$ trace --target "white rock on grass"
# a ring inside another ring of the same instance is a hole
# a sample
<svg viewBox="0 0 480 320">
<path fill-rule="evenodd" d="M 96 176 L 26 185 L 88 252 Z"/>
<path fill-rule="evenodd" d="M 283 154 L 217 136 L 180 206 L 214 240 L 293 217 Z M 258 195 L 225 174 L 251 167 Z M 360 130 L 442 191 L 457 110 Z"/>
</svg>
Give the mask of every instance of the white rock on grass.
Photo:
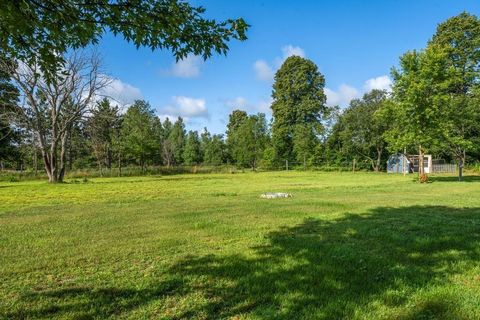
<svg viewBox="0 0 480 320">
<path fill-rule="evenodd" d="M 269 199 L 284 198 L 288 198 L 292 197 L 292 195 L 288 193 L 265 193 L 261 195 L 260 198 Z"/>
</svg>

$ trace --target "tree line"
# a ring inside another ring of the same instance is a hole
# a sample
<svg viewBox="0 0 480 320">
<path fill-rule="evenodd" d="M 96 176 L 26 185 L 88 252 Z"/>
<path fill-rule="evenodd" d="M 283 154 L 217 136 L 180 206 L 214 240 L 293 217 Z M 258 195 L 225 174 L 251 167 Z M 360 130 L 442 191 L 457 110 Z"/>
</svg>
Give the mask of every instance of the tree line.
<svg viewBox="0 0 480 320">
<path fill-rule="evenodd" d="M 37 72 L 35 63 L 20 66 L 10 63 L 0 74 L 0 91 L 4 114 L 17 114 L 0 123 L 0 161 L 13 167 L 33 167 L 41 157 L 46 164 L 59 160 L 60 164 L 50 168 L 61 179 L 66 168 L 98 167 L 100 171 L 115 167 L 121 172 L 122 167 L 134 165 L 145 170 L 148 166 L 209 165 L 231 164 L 245 168 L 277 169 L 288 164 L 301 167 L 320 166 L 340 166 L 344 163 L 355 161 L 359 167 L 376 171 L 384 170 L 388 154 L 405 150 L 422 158 L 427 152 L 444 159 L 458 162 L 460 168 L 480 159 L 479 139 L 480 127 L 479 88 L 480 72 L 480 20 L 475 16 L 464 12 L 441 23 L 423 50 L 408 51 L 400 57 L 398 66 L 391 70 L 392 90 L 371 90 L 358 99 L 353 99 L 346 108 L 326 105 L 325 79 L 312 60 L 296 56 L 288 57 L 275 74 L 272 90 L 272 117 L 270 122 L 263 113 L 251 114 L 239 109 L 232 111 L 224 134 L 211 134 L 206 128 L 199 132 L 185 129 L 183 118 L 159 120 L 148 101 L 135 101 L 124 113 L 108 99 L 97 101 L 78 94 L 71 82 L 90 88 L 93 93 L 106 84 L 96 71 L 96 60 L 88 57 L 74 59 L 70 56 L 61 74 L 55 73 L 44 79 Z M 19 96 L 27 97 L 27 103 L 19 107 Z M 49 165 L 45 165 L 48 175 Z"/>
<path fill-rule="evenodd" d="M 74 0 L 53 1 L 49 0 L 37 1 L 4 0 L 0 2 L 0 162 L 1 170 L 7 159 L 23 166 L 25 160 L 22 151 L 30 146 L 34 155 L 34 164 L 38 162 L 37 149 L 50 183 L 63 181 L 68 163 L 72 163 L 72 157 L 79 158 L 83 147 L 82 137 L 87 133 L 82 119 L 89 114 L 99 91 L 108 85 L 108 77 L 102 74 L 98 57 L 94 54 L 85 54 L 84 48 L 97 44 L 107 31 L 138 47 L 145 47 L 155 50 L 169 50 L 178 61 L 192 54 L 206 59 L 215 54 L 227 54 L 230 40 L 245 41 L 249 26 L 242 18 L 218 20 L 206 17 L 204 7 L 191 5 L 184 0 L 152 0 L 118 1 L 103 0 L 80 3 Z M 141 163 L 146 163 L 147 158 L 143 157 Z"/>
</svg>

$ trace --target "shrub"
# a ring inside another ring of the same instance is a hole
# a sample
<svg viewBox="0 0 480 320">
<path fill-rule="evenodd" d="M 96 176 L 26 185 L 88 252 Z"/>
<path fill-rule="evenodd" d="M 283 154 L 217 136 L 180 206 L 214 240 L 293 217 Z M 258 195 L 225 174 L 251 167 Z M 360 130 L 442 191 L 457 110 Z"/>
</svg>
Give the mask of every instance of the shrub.
<svg viewBox="0 0 480 320">
<path fill-rule="evenodd" d="M 427 183 L 428 181 L 428 176 L 425 174 L 421 174 L 419 177 L 420 184 L 421 183 Z"/>
</svg>

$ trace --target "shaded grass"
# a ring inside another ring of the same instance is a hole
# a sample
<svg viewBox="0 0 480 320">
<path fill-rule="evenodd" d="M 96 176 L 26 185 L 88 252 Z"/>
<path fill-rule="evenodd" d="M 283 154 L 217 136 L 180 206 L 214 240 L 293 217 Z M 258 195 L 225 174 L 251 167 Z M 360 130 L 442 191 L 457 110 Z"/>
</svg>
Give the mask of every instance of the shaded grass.
<svg viewBox="0 0 480 320">
<path fill-rule="evenodd" d="M 49 185 L 39 181 L 0 184 L 0 206 L 0 318 L 75 318 L 79 319 L 110 318 L 210 319 L 214 318 L 269 319 L 480 319 L 480 181 L 461 183 L 439 179 L 427 185 L 414 183 L 407 177 L 377 174 L 278 172 L 272 173 L 103 179 L 93 179 L 86 184 Z M 258 199 L 261 192 L 291 192 L 294 198 L 271 200 Z"/>
</svg>

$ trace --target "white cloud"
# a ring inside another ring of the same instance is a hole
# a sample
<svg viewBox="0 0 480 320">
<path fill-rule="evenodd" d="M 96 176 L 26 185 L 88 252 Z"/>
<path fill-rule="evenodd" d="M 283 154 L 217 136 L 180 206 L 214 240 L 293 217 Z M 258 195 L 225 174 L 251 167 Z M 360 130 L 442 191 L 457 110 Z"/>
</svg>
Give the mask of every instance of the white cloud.
<svg viewBox="0 0 480 320">
<path fill-rule="evenodd" d="M 275 71 L 270 67 L 266 61 L 262 60 L 257 60 L 254 64 L 254 68 L 256 75 L 257 79 L 265 81 L 271 81 L 273 80 Z"/>
<path fill-rule="evenodd" d="M 268 114 L 272 112 L 271 107 L 273 100 L 271 97 L 268 99 L 259 101 L 256 105 L 256 109 L 260 112 Z"/>
<path fill-rule="evenodd" d="M 326 87 L 325 86 L 324 92 L 327 98 L 327 105 L 332 106 L 334 106 L 339 105 L 341 100 L 339 94 L 336 92 Z"/>
<path fill-rule="evenodd" d="M 392 83 L 391 79 L 386 75 L 382 75 L 384 76 L 380 76 L 366 80 L 361 90 L 346 84 L 341 84 L 337 90 L 333 90 L 329 88 L 325 88 L 325 93 L 327 97 L 327 105 L 332 106 L 338 105 L 342 107 L 346 107 L 352 99 L 360 98 L 363 94 L 369 92 L 374 89 L 385 90 L 390 92 Z"/>
<path fill-rule="evenodd" d="M 174 96 L 170 105 L 164 107 L 159 110 L 161 117 L 168 117 L 173 119 L 179 116 L 186 119 L 195 118 L 209 118 L 209 114 L 206 107 L 206 103 L 204 99 L 198 99 L 182 96 Z"/>
<path fill-rule="evenodd" d="M 288 45 L 283 47 L 282 46 L 283 60 L 285 60 L 291 56 L 298 56 L 303 58 L 307 55 L 305 55 L 305 51 L 301 48 L 297 46 Z"/>
<path fill-rule="evenodd" d="M 225 101 L 225 105 L 230 109 L 232 110 L 237 109 L 243 109 L 247 108 L 248 104 L 248 102 L 246 98 L 242 97 L 236 97 L 236 98 L 228 100 Z"/>
<path fill-rule="evenodd" d="M 352 99 L 358 98 L 362 95 L 359 90 L 353 87 L 346 84 L 343 84 L 335 91 L 325 87 L 325 93 L 327 97 L 327 105 L 332 106 L 338 105 L 343 107 L 348 105 Z"/>
<path fill-rule="evenodd" d="M 298 56 L 304 58 L 306 55 L 304 50 L 297 46 L 287 45 L 281 48 L 282 56 L 275 58 L 271 65 L 264 60 L 260 59 L 256 61 L 253 66 L 257 79 L 269 82 L 273 81 L 274 76 L 276 71 L 283 63 L 288 57 L 293 56 Z"/>
<path fill-rule="evenodd" d="M 236 98 L 224 101 L 225 105 L 231 110 L 238 109 L 244 110 L 250 113 L 254 113 L 259 112 L 268 114 L 272 113 L 270 107 L 272 102 L 271 98 L 266 99 L 262 99 L 254 103 L 249 102 L 246 98 L 242 97 L 236 97 Z"/>
<path fill-rule="evenodd" d="M 346 101 L 350 102 L 350 100 L 361 97 L 360 96 L 360 91 L 355 88 L 351 86 L 344 84 L 342 84 L 339 88 L 339 92 L 341 97 Z"/>
<path fill-rule="evenodd" d="M 392 91 L 391 90 L 392 81 L 389 76 L 385 75 L 369 79 L 365 82 L 364 87 L 365 92 L 368 92 L 374 89 L 384 90 L 388 91 Z"/>
<path fill-rule="evenodd" d="M 136 100 L 143 99 L 140 89 L 129 84 L 121 81 L 120 79 L 109 79 L 109 84 L 104 88 L 100 91 L 99 95 L 106 97 L 111 100 L 112 104 L 117 104 L 121 106 L 125 106 L 131 104 Z"/>
<path fill-rule="evenodd" d="M 169 73 L 170 74 L 176 77 L 185 78 L 191 78 L 196 77 L 200 75 L 200 68 L 203 63 L 203 59 L 199 56 L 196 56 L 190 53 L 186 58 L 175 63 L 172 66 Z"/>
</svg>

